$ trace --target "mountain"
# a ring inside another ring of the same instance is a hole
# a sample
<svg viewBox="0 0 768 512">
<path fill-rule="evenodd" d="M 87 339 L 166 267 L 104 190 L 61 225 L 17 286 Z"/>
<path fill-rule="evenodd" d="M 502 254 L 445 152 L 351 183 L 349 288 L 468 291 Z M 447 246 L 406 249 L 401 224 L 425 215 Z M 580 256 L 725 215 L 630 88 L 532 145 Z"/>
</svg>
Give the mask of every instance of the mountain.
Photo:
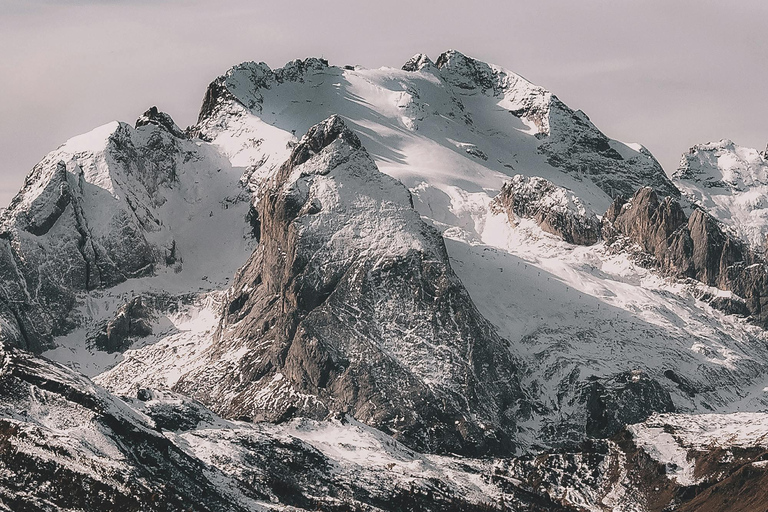
<svg viewBox="0 0 768 512">
<path fill-rule="evenodd" d="M 548 91 L 507 70 L 450 51 L 433 60 L 419 53 L 399 69 L 332 66 L 322 59 L 296 60 L 277 70 L 252 62 L 235 66 L 208 86 L 196 125 L 183 129 L 153 106 L 132 125 L 114 122 L 66 142 L 35 166 L 15 200 L 0 215 L 0 339 L 3 347 L 1 441 L 4 451 L 0 506 L 10 510 L 184 510 L 685 510 L 726 501 L 745 508 L 755 503 L 738 494 L 743 485 L 759 484 L 766 408 L 768 267 L 761 248 L 760 191 L 765 155 L 727 143 L 696 147 L 670 180 L 646 148 L 611 139 Z"/>
<path fill-rule="evenodd" d="M 6 343 L 38 352 L 56 346 L 52 338 L 66 334 L 86 322 L 94 312 L 79 310 L 89 292 L 126 285 L 137 278 L 167 276 L 179 272 L 197 285 L 201 281 L 222 283 L 248 254 L 243 221 L 250 200 L 237 184 L 241 174 L 208 145 L 187 139 L 166 115 L 151 109 L 139 120 L 135 129 L 123 123 L 112 123 L 70 140 L 42 160 L 27 177 L 27 181 L 0 218 L 2 253 L 0 272 L 5 286 L 0 301 L 0 319 L 5 327 L 0 336 Z M 186 288 L 185 284 L 159 285 L 160 289 Z M 223 266 L 228 256 L 238 263 Z"/>
<path fill-rule="evenodd" d="M 174 364 L 162 370 L 178 379 L 172 389 L 198 398 L 228 417 L 278 421 L 297 415 L 321 419 L 332 413 L 347 413 L 422 450 L 464 452 L 509 449 L 522 391 L 516 376 L 516 364 L 503 341 L 479 313 L 451 269 L 441 236 L 414 211 L 410 194 L 402 184 L 379 172 L 366 150 L 340 117 L 334 116 L 310 129 L 259 196 L 260 246 L 238 272 L 224 305 L 224 313 L 204 362 L 178 377 L 184 364 L 176 351 L 164 357 Z M 140 369 L 125 362 L 106 374 L 110 387 L 121 390 L 144 381 Z"/>
<path fill-rule="evenodd" d="M 768 187 L 768 162 L 765 155 L 757 150 L 739 146 L 729 140 L 722 140 L 715 143 L 697 145 L 690 149 L 682 158 L 679 166 L 673 175 L 675 182 L 682 192 L 695 204 L 699 205 L 761 253 L 765 254 L 766 240 L 768 233 L 768 205 L 764 200 Z"/>
</svg>

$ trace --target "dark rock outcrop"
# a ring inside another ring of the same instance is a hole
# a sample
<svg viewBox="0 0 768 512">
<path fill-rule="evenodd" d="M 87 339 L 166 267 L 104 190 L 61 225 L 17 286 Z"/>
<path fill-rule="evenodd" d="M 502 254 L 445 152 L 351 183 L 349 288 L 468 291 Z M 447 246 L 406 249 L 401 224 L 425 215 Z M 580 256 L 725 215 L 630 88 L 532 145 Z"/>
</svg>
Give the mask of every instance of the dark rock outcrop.
<svg viewBox="0 0 768 512">
<path fill-rule="evenodd" d="M 608 438 L 620 431 L 625 425 L 643 422 L 653 413 L 676 412 L 669 393 L 657 381 L 640 371 L 622 373 L 606 379 L 595 379 L 583 384 L 578 398 L 585 408 L 587 414 L 586 433 L 589 438 Z"/>
<path fill-rule="evenodd" d="M 181 138 L 186 138 L 185 133 L 181 130 L 167 113 L 159 111 L 156 106 L 151 106 L 142 116 L 138 118 L 135 124 L 135 128 L 139 128 L 143 126 L 151 125 L 155 125 L 163 128 L 176 137 Z"/>
<path fill-rule="evenodd" d="M 141 297 L 136 297 L 118 309 L 113 319 L 109 320 L 91 340 L 94 346 L 102 350 L 109 352 L 125 351 L 135 339 L 152 334 L 152 311 L 144 302 Z"/>
<path fill-rule="evenodd" d="M 549 132 L 542 140 L 539 150 L 551 165 L 579 178 L 589 178 L 611 197 L 628 196 L 641 186 L 651 186 L 659 195 L 680 198 L 680 192 L 666 175 L 662 167 L 647 149 L 632 150 L 621 143 L 610 139 L 599 130 L 581 110 L 574 111 L 553 95 L 549 107 L 548 120 Z"/>
<path fill-rule="evenodd" d="M 412 207 L 410 194 L 400 183 L 379 172 L 355 134 L 335 115 L 309 130 L 263 194 L 258 206 L 262 243 L 236 277 L 208 366 L 204 370 L 185 375 L 175 390 L 191 394 L 227 416 L 280 421 L 297 414 L 321 419 L 331 413 L 346 413 L 414 447 L 431 452 L 506 453 L 513 448 L 518 401 L 523 400 L 509 348 L 477 310 L 451 269 L 441 236 L 423 222 Z M 233 362 L 231 353 L 247 354 Z"/>
<path fill-rule="evenodd" d="M 588 210 L 573 193 L 542 178 L 517 175 L 503 185 L 500 192 L 491 203 L 491 208 L 494 213 L 505 213 L 512 224 L 517 224 L 517 217 L 533 219 L 545 231 L 555 235 L 570 243 L 580 245 L 592 245 L 601 238 L 601 224 L 596 214 Z"/>
</svg>

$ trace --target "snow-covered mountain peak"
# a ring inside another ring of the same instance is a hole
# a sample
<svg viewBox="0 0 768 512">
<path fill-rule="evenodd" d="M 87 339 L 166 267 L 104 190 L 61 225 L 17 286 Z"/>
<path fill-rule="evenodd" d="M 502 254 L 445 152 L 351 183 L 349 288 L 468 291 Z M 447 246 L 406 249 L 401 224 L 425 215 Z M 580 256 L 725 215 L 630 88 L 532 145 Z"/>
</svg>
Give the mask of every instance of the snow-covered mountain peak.
<svg viewBox="0 0 768 512">
<path fill-rule="evenodd" d="M 549 91 L 532 83 L 520 76 L 506 69 L 471 58 L 455 50 L 448 50 L 440 55 L 435 64 L 440 71 L 440 75 L 444 81 L 452 86 L 465 91 L 479 90 L 485 94 L 495 97 L 503 98 L 499 105 L 509 110 L 513 114 L 530 122 L 538 137 L 549 136 L 549 105 L 553 97 Z"/>
<path fill-rule="evenodd" d="M 402 66 L 402 70 L 412 72 L 417 71 L 434 66 L 434 64 L 430 58 L 426 54 L 418 53 L 411 58 Z"/>
<path fill-rule="evenodd" d="M 243 170 L 234 168 L 212 145 L 186 138 L 168 116 L 152 108 L 139 120 L 137 128 L 115 121 L 66 142 L 37 164 L 1 219 L 3 236 L 0 240 L 0 275 L 4 282 L 0 315 L 11 327 L 0 332 L 0 340 L 38 352 L 51 346 L 53 336 L 66 335 L 92 312 L 80 309 L 90 291 L 108 289 L 133 278 L 162 274 L 174 275 L 175 286 L 167 283 L 160 288 L 185 289 L 191 282 L 194 290 L 227 280 L 248 255 L 245 218 L 249 202 L 239 183 Z"/>
<path fill-rule="evenodd" d="M 311 128 L 301 139 L 292 152 L 290 158 L 291 165 L 295 167 L 303 164 L 313 156 L 337 141 L 339 146 L 337 151 L 341 152 L 345 150 L 359 150 L 363 147 L 357 135 L 348 128 L 341 117 L 337 115 L 333 115 L 327 119 Z M 331 169 L 327 168 L 315 169 L 315 173 L 326 173 Z"/>
<path fill-rule="evenodd" d="M 124 130 L 127 125 L 119 122 L 110 122 L 81 135 L 71 138 L 48 155 L 28 174 L 20 191 L 12 200 L 7 209 L 9 213 L 26 210 L 43 194 L 50 181 L 56 177 L 56 172 L 62 161 L 70 172 L 78 175 L 82 173 L 85 180 L 113 194 L 115 189 L 111 176 L 102 164 L 105 150 L 119 131 Z M 79 165 L 79 159 L 93 161 L 93 165 Z"/>
<path fill-rule="evenodd" d="M 143 126 L 154 125 L 161 127 L 167 130 L 176 137 L 183 138 L 187 138 L 184 133 L 167 113 L 159 111 L 156 106 L 153 106 L 137 119 L 134 127 L 137 129 Z"/>
<path fill-rule="evenodd" d="M 683 182 L 691 182 L 705 188 L 713 188 L 729 190 L 733 193 L 743 192 L 750 187 L 768 184 L 768 163 L 758 150 L 737 145 L 732 140 L 724 139 L 719 141 L 706 144 L 697 145 L 690 149 L 688 153 L 682 156 L 680 165 L 672 177 Z"/>
<path fill-rule="evenodd" d="M 673 175 L 676 184 L 691 201 L 700 205 L 716 218 L 736 231 L 740 237 L 760 251 L 764 251 L 768 229 L 768 162 L 758 150 L 741 146 L 730 140 L 724 139 L 720 141 L 695 146 L 682 156 L 679 167 Z"/>
<path fill-rule="evenodd" d="M 662 195 L 678 195 L 656 160 L 646 150 L 611 140 L 596 128 L 585 114 L 568 108 L 550 92 L 501 67 L 485 63 L 451 50 L 440 55 L 438 67 L 425 54 L 417 54 L 401 69 L 370 69 L 331 66 L 321 59 L 308 59 L 289 62 L 285 67 L 273 70 L 263 63 L 245 63 L 234 67 L 210 84 L 194 133 L 218 147 L 234 166 L 245 168 L 243 180 L 254 193 L 289 157 L 297 136 L 335 113 L 343 117 L 351 129 L 355 131 L 380 170 L 402 182 L 413 194 L 418 212 L 442 226 L 458 226 L 474 236 L 480 236 L 490 200 L 500 191 L 503 183 L 516 174 L 541 177 L 572 192 L 594 211 L 605 211 L 614 195 L 631 196 L 639 186 L 651 185 Z"/>
<path fill-rule="evenodd" d="M 484 90 L 489 90 L 496 94 L 498 86 L 495 70 L 488 64 L 468 57 L 460 52 L 451 49 L 441 54 L 435 63 L 442 75 L 449 83 L 462 89 L 472 89 L 478 87 Z"/>
</svg>

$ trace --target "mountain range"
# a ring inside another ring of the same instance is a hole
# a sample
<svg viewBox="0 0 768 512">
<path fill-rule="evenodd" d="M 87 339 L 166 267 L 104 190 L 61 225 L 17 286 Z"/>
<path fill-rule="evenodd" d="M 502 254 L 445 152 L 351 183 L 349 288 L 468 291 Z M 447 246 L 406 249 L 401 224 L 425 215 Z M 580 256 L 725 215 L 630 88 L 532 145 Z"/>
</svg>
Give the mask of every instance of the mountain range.
<svg viewBox="0 0 768 512">
<path fill-rule="evenodd" d="M 67 141 L 36 165 L 9 206 L 0 212 L 0 510 L 120 510 L 528 510 L 532 511 L 753 510 L 764 508 L 763 478 L 768 477 L 768 263 L 768 154 L 724 140 L 692 147 L 669 176 L 643 145 L 609 139 L 584 114 L 513 72 L 448 50 L 435 60 L 418 53 L 399 69 L 332 65 L 317 57 L 293 61 L 278 70 L 253 61 L 237 65 L 209 84 L 195 125 L 182 130 L 169 115 L 152 106 L 132 125 L 115 121 Z"/>
</svg>

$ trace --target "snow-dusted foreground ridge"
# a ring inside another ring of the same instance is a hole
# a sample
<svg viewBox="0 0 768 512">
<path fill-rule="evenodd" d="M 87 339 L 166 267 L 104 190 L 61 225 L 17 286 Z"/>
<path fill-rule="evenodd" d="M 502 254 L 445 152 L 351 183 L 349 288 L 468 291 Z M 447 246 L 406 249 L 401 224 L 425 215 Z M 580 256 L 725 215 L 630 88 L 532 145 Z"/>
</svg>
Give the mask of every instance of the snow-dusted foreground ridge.
<svg viewBox="0 0 768 512">
<path fill-rule="evenodd" d="M 762 481 L 768 381 L 768 272 L 761 245 L 766 233 L 760 215 L 766 156 L 725 142 L 694 147 L 674 177 L 677 188 L 645 148 L 612 140 L 550 92 L 509 71 L 449 50 L 434 61 L 419 53 L 400 69 L 332 66 L 322 59 L 297 60 L 275 71 L 262 63 L 241 63 L 210 84 L 196 125 L 183 130 L 153 106 L 132 126 L 114 122 L 66 142 L 37 165 L 8 209 L 0 211 L 0 452 L 0 510 L 685 510 L 760 509 Z"/>
</svg>

